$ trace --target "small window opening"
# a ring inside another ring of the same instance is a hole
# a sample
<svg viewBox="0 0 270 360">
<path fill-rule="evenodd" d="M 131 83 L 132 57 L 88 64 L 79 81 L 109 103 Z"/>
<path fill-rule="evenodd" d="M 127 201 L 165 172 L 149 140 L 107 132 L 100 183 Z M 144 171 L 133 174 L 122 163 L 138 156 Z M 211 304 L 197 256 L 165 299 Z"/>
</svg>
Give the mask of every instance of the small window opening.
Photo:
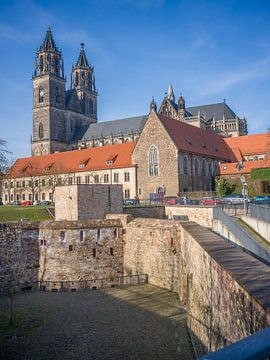
<svg viewBox="0 0 270 360">
<path fill-rule="evenodd" d="M 60 231 L 60 239 L 62 243 L 65 239 L 65 235 L 66 236 L 64 231 Z"/>
<path fill-rule="evenodd" d="M 69 251 L 73 251 L 73 245 L 69 245 Z"/>
<path fill-rule="evenodd" d="M 80 232 L 80 242 L 83 242 L 84 238 L 84 234 L 82 230 Z"/>
<path fill-rule="evenodd" d="M 175 246 L 174 245 L 174 240 L 175 239 L 171 238 L 171 247 Z"/>
<path fill-rule="evenodd" d="M 113 248 L 110 248 L 110 255 L 113 256 Z"/>
<path fill-rule="evenodd" d="M 117 228 L 115 228 L 114 231 L 114 237 L 117 237 Z"/>
<path fill-rule="evenodd" d="M 40 240 L 40 244 L 42 247 L 43 243 L 43 240 Z"/>
<path fill-rule="evenodd" d="M 97 229 L 97 240 L 100 240 L 100 229 Z"/>
<path fill-rule="evenodd" d="M 96 258 L 96 249 L 94 247 L 93 252 L 93 257 Z"/>
</svg>

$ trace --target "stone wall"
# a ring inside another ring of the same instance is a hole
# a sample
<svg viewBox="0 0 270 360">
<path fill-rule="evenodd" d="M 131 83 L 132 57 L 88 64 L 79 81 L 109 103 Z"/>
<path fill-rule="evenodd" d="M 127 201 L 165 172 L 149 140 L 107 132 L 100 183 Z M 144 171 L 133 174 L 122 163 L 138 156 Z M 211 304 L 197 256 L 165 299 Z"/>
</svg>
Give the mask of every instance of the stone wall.
<svg viewBox="0 0 270 360">
<path fill-rule="evenodd" d="M 0 224 L 0 293 L 3 291 L 10 291 L 11 287 L 17 286 L 19 284 L 38 282 L 39 262 L 39 248 L 37 239 L 38 237 L 38 224 L 33 223 L 25 225 L 23 231 L 21 224 Z"/>
<path fill-rule="evenodd" d="M 123 255 L 122 226 L 120 221 L 116 220 L 89 220 L 91 221 L 73 222 L 50 222 L 49 227 L 47 223 L 42 223 L 40 227 L 39 239 L 40 253 L 40 264 L 39 279 L 42 283 L 48 281 L 58 283 L 50 286 L 60 287 L 59 282 L 72 281 L 70 282 L 84 281 L 94 279 L 109 279 L 123 275 Z M 98 287 L 96 281 L 88 285 L 91 287 Z M 80 287 L 80 284 L 74 284 L 73 288 Z"/>
<path fill-rule="evenodd" d="M 229 244 L 220 237 L 207 229 L 190 222 L 183 223 L 166 220 L 134 219 L 127 224 L 124 239 L 124 269 L 126 274 L 147 273 L 152 284 L 175 291 L 179 294 L 180 302 L 187 304 L 188 316 L 188 323 L 196 349 L 200 355 L 209 350 L 215 350 L 249 335 L 266 326 L 266 313 L 270 308 L 270 269 L 254 258 Z"/>
<path fill-rule="evenodd" d="M 139 206 L 137 207 L 125 207 L 123 210 L 124 214 L 129 214 L 133 216 L 135 218 L 139 217 L 140 218 L 151 218 L 164 219 L 165 217 L 165 206 Z"/>
<path fill-rule="evenodd" d="M 55 219 L 60 221 L 65 220 L 73 221 L 87 219 L 100 219 L 105 218 L 107 213 L 123 213 L 123 200 L 122 185 L 89 185 L 83 184 L 81 185 L 69 185 L 56 187 L 55 192 Z"/>
<path fill-rule="evenodd" d="M 246 223 L 268 242 L 270 243 L 270 223 L 263 221 L 248 215 L 243 215 L 242 214 L 241 219 Z"/>
<path fill-rule="evenodd" d="M 165 208 L 166 216 L 170 219 L 179 220 L 177 219 L 184 220 L 194 221 L 196 222 L 200 225 L 208 228 L 212 228 L 213 216 L 213 207 L 211 206 L 201 206 L 185 205 L 169 206 L 167 204 Z"/>
</svg>

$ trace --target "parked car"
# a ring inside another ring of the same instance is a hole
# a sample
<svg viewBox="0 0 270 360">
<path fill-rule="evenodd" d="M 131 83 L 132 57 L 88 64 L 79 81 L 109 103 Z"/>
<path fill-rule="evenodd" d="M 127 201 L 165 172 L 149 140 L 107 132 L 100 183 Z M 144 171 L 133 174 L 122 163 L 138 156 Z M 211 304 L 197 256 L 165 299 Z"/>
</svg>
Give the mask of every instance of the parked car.
<svg viewBox="0 0 270 360">
<path fill-rule="evenodd" d="M 39 200 L 35 200 L 33 203 L 34 206 L 39 206 L 40 205 L 40 201 Z"/>
<path fill-rule="evenodd" d="M 20 204 L 23 206 L 28 206 L 32 205 L 32 202 L 30 201 L 24 201 Z"/>
<path fill-rule="evenodd" d="M 219 205 L 221 204 L 221 200 L 219 198 L 215 197 L 203 197 L 201 201 L 201 204 L 204 205 Z"/>
<path fill-rule="evenodd" d="M 129 199 L 124 199 L 123 204 L 126 205 L 138 205 L 139 207 L 140 203 L 139 199 L 133 199 L 127 198 Z"/>
<path fill-rule="evenodd" d="M 0 206 L 3 206 L 3 203 L 1 199 L 0 202 Z"/>
<path fill-rule="evenodd" d="M 51 202 L 49 201 L 41 201 L 40 204 L 42 206 L 47 206 L 51 204 Z"/>
<path fill-rule="evenodd" d="M 21 202 L 19 201 L 14 201 L 9 204 L 15 206 L 20 206 L 21 204 Z"/>
<path fill-rule="evenodd" d="M 251 199 L 251 203 L 261 205 L 270 205 L 270 196 L 256 196 Z"/>
<path fill-rule="evenodd" d="M 243 204 L 244 202 L 244 198 L 242 194 L 232 194 L 232 195 L 222 198 L 222 201 L 227 204 Z"/>
</svg>

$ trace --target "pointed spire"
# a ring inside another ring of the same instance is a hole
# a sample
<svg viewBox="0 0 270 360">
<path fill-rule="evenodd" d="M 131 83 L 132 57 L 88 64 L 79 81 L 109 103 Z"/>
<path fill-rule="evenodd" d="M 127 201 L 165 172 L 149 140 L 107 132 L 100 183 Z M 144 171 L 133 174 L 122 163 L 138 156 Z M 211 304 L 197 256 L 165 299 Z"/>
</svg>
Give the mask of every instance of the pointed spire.
<svg viewBox="0 0 270 360">
<path fill-rule="evenodd" d="M 78 60 L 77 59 L 76 67 L 83 68 L 88 68 L 89 66 L 86 56 L 84 49 L 84 43 L 81 43 L 81 48 Z"/>
<path fill-rule="evenodd" d="M 174 102 L 175 101 L 175 97 L 174 92 L 172 86 L 172 84 L 170 83 L 168 88 L 167 97 L 168 99 Z"/>
<path fill-rule="evenodd" d="M 47 50 L 54 51 L 59 51 L 57 47 L 56 46 L 55 41 L 54 41 L 51 29 L 51 27 L 49 26 L 44 40 L 41 47 L 40 48 L 40 52 L 41 50 L 45 51 L 49 51 Z"/>
<path fill-rule="evenodd" d="M 152 110 L 156 112 L 157 112 L 157 107 L 156 103 L 154 99 L 154 98 L 153 96 L 150 104 L 150 111 L 152 111 Z"/>
</svg>

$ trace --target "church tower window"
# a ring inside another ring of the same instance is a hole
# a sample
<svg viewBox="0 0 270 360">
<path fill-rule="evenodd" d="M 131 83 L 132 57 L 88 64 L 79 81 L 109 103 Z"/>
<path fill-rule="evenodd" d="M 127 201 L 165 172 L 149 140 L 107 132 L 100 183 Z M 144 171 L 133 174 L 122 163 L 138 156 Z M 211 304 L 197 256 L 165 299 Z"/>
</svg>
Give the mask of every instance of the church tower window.
<svg viewBox="0 0 270 360">
<path fill-rule="evenodd" d="M 43 86 L 40 86 L 39 89 L 39 103 L 42 103 L 44 100 L 44 91 Z"/>
<path fill-rule="evenodd" d="M 188 175 L 188 160 L 186 156 L 184 156 L 183 161 L 183 174 Z"/>
<path fill-rule="evenodd" d="M 157 149 L 155 145 L 152 145 L 149 152 L 149 175 L 152 176 L 158 176 L 159 171 L 158 154 Z"/>
<path fill-rule="evenodd" d="M 60 103 L 60 99 L 59 90 L 57 86 L 55 89 L 55 101 L 56 103 Z"/>
<path fill-rule="evenodd" d="M 39 123 L 39 138 L 42 139 L 43 139 L 44 135 L 44 133 L 43 124 L 41 123 Z"/>
<path fill-rule="evenodd" d="M 94 112 L 93 100 L 91 99 L 89 99 L 89 113 L 91 114 L 95 113 Z"/>
</svg>

